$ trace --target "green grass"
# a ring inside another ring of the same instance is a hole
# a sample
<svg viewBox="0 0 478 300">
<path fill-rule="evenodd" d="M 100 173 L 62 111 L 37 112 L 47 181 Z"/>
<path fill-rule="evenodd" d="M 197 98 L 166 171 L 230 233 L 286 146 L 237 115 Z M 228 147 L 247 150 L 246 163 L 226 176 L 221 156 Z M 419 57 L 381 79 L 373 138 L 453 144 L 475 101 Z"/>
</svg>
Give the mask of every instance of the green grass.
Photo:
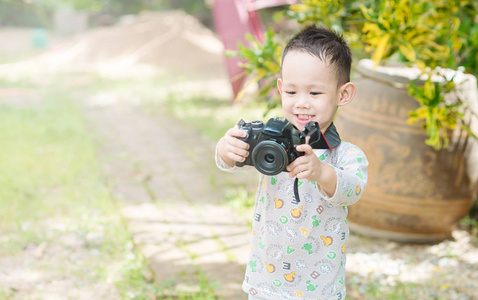
<svg viewBox="0 0 478 300">
<path fill-rule="evenodd" d="M 87 133 L 82 126 L 81 117 L 75 113 L 70 104 L 63 102 L 48 102 L 40 109 L 17 109 L 5 107 L 0 109 L 0 138 L 3 142 L 0 151 L 0 159 L 4 164 L 0 174 L 0 183 L 3 188 L 0 192 L 1 199 L 10 199 L 1 203 L 0 216 L 2 228 L 9 228 L 20 229 L 20 225 L 26 221 L 34 222 L 47 216 L 59 216 L 65 213 L 80 214 L 92 203 L 90 195 L 84 195 L 82 191 L 93 188 L 92 195 L 100 195 L 104 198 L 104 190 L 94 184 L 99 174 L 94 159 L 94 149 L 88 141 Z M 76 203 L 74 212 L 69 210 L 70 204 L 64 199 L 69 199 Z M 94 170 L 88 170 L 93 166 Z"/>
<path fill-rule="evenodd" d="M 0 150 L 0 222 L 1 248 L 0 255 L 14 256 L 28 247 L 35 247 L 44 243 L 48 245 L 62 244 L 65 236 L 72 236 L 87 253 L 98 253 L 87 257 L 86 266 L 70 266 L 72 274 L 82 282 L 102 282 L 115 285 L 124 299 L 150 299 L 150 295 L 156 291 L 149 279 L 150 275 L 143 258 L 135 248 L 108 187 L 102 176 L 94 145 L 87 129 L 80 109 L 72 102 L 67 93 L 54 89 L 41 89 L 37 91 L 45 101 L 38 108 L 22 107 L 0 106 L 0 139 L 2 143 Z M 66 265 L 52 265 L 53 272 L 62 272 Z M 0 287 L 0 296 L 6 296 L 10 293 Z M 64 258 L 60 252 L 58 259 Z"/>
<path fill-rule="evenodd" d="M 173 280 L 163 282 L 161 288 L 161 292 L 158 294 L 159 298 L 157 299 L 168 300 L 217 300 L 219 299 L 215 292 L 219 287 L 219 283 L 214 281 L 210 281 L 210 280 L 201 268 L 194 267 L 193 274 L 196 282 L 189 282 L 191 277 L 186 274 L 182 274 L 181 283 L 184 285 L 190 286 L 191 291 L 182 291 L 178 292 L 176 289 L 178 283 Z"/>
<path fill-rule="evenodd" d="M 177 118 L 195 127 L 205 136 L 214 141 L 219 140 L 229 128 L 233 127 L 241 118 L 248 121 L 259 120 L 265 120 L 276 115 L 282 115 L 281 111 L 276 109 L 265 115 L 264 114 L 266 108 L 265 104 L 253 102 L 251 103 L 231 103 L 231 99 L 221 98 L 209 98 L 200 95 L 193 97 L 180 99 L 173 96 L 164 101 L 167 111 Z"/>
<path fill-rule="evenodd" d="M 363 296 L 368 300 L 379 300 L 383 299 L 392 300 L 417 299 L 421 299 L 419 294 L 420 285 L 411 283 L 403 283 L 398 281 L 392 286 L 383 286 L 371 280 L 366 284 L 359 288 L 356 283 L 353 283 L 353 288 L 359 292 Z"/>
</svg>

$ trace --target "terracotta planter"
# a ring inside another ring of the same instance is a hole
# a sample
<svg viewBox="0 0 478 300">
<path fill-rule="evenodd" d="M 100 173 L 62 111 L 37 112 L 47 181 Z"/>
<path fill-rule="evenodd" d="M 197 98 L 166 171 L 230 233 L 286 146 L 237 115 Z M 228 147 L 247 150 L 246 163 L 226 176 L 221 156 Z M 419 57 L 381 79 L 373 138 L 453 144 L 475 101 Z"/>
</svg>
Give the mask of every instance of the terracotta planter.
<svg viewBox="0 0 478 300">
<path fill-rule="evenodd" d="M 390 75 L 380 70 L 372 71 L 370 61 L 361 61 L 358 66 L 359 78 L 354 79 L 358 89 L 354 101 L 340 111 L 335 122 L 343 139 L 356 144 L 364 150 L 370 162 L 368 184 L 364 194 L 360 201 L 349 208 L 349 222 L 351 230 L 371 236 L 380 237 L 403 242 L 435 242 L 449 237 L 454 226 L 464 216 L 469 212 L 473 198 L 465 168 L 464 154 L 467 142 L 464 138 L 455 137 L 453 146 L 448 149 L 437 152 L 425 144 L 426 132 L 418 125 L 407 125 L 408 111 L 418 107 L 416 101 L 407 94 L 407 90 L 403 88 L 410 79 L 418 74 L 416 69 L 403 69 L 405 76 Z"/>
</svg>

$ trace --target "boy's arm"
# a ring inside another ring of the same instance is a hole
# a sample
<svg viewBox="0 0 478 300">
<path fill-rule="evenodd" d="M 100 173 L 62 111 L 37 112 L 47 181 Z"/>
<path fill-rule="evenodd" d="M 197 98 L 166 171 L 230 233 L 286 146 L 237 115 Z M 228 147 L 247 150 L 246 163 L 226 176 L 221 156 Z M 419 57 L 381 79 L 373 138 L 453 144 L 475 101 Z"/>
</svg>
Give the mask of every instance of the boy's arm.
<svg viewBox="0 0 478 300">
<path fill-rule="evenodd" d="M 319 160 L 309 145 L 305 144 L 297 147 L 298 151 L 304 152 L 304 156 L 301 156 L 288 166 L 288 171 L 290 171 L 290 176 L 317 182 L 318 190 L 326 200 L 335 205 L 352 205 L 360 198 L 366 185 L 368 172 L 367 173 L 368 162 L 366 157 L 362 150 L 350 144 L 340 150 L 341 152 L 337 166 L 332 166 Z"/>
<path fill-rule="evenodd" d="M 323 190 L 327 196 L 333 196 L 335 193 L 337 185 L 337 175 L 335 169 L 331 166 L 325 163 L 321 162 L 322 166 L 321 175 L 317 180 L 315 180 L 319 188 Z"/>
<path fill-rule="evenodd" d="M 341 151 L 338 163 L 338 165 L 333 167 L 329 165 L 328 166 L 333 169 L 336 174 L 336 184 L 335 191 L 331 194 L 322 186 L 318 185 L 319 191 L 327 201 L 334 205 L 351 205 L 357 202 L 362 195 L 367 183 L 368 177 L 368 161 L 363 151 L 356 146 L 350 145 L 351 146 Z"/>
</svg>

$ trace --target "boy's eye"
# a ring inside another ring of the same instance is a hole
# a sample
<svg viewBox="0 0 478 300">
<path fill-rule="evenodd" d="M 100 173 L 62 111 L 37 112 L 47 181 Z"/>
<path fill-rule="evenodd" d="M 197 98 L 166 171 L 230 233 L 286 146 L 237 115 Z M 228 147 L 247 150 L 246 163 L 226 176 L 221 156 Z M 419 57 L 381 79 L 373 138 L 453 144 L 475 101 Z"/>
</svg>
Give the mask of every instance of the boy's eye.
<svg viewBox="0 0 478 300">
<path fill-rule="evenodd" d="M 292 95 L 296 94 L 296 92 L 294 91 L 286 91 L 287 94 Z"/>
<path fill-rule="evenodd" d="M 310 92 L 310 94 L 314 96 L 322 94 L 319 92 Z"/>
</svg>

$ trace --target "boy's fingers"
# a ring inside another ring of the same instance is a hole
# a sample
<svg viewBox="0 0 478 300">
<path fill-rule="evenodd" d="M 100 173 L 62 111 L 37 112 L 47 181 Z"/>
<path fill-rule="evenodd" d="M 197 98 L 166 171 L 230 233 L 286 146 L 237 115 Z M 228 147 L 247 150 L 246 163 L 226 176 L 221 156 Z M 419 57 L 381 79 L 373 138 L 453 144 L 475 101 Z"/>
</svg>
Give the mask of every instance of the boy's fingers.
<svg viewBox="0 0 478 300">
<path fill-rule="evenodd" d="M 249 151 L 247 151 L 249 145 L 246 143 L 235 138 L 232 138 L 232 141 L 226 147 L 227 151 L 230 155 L 229 154 L 229 158 L 234 160 L 235 161 L 241 161 L 245 160 L 246 157 L 249 156 Z"/>
<path fill-rule="evenodd" d="M 299 177 L 299 176 L 303 171 L 303 167 L 301 167 L 301 165 L 294 166 L 290 165 L 291 169 L 290 170 L 289 176 L 292 177 L 297 177 L 295 176 Z"/>
<path fill-rule="evenodd" d="M 309 172 L 300 172 L 298 173 L 297 173 L 296 177 L 299 179 L 303 179 L 307 178 L 307 177 L 309 174 Z"/>
<path fill-rule="evenodd" d="M 228 135 L 232 137 L 242 137 L 242 138 L 246 137 L 247 133 L 244 131 L 239 129 L 239 128 L 236 124 L 236 127 L 231 128 L 225 133 Z"/>
<path fill-rule="evenodd" d="M 237 136 L 233 130 L 231 130 L 233 129 L 229 130 L 225 137 L 226 139 L 226 143 L 234 147 L 236 147 L 242 149 L 249 149 L 249 144 L 237 138 Z M 244 131 L 238 130 L 237 129 L 238 132 L 242 132 Z"/>
<path fill-rule="evenodd" d="M 244 162 L 246 158 L 247 157 L 242 156 L 237 154 L 231 153 L 229 158 L 234 161 L 237 162 Z"/>
<path fill-rule="evenodd" d="M 297 172 L 296 168 L 300 165 L 300 161 L 301 160 L 297 159 L 292 162 L 292 163 L 288 165 L 286 169 L 290 172 L 296 174 Z"/>
<path fill-rule="evenodd" d="M 312 154 L 313 152 L 313 150 L 311 146 L 307 144 L 304 144 L 300 145 L 296 147 L 297 151 L 302 152 L 304 152 L 306 154 Z"/>
<path fill-rule="evenodd" d="M 232 138 L 230 142 L 230 145 L 234 148 L 245 150 L 248 150 L 250 146 L 249 145 L 249 144 L 243 141 L 236 138 Z"/>
<path fill-rule="evenodd" d="M 310 144 L 309 143 L 311 136 L 307 135 L 309 136 L 306 136 L 306 144 Z"/>
<path fill-rule="evenodd" d="M 244 159 L 249 156 L 249 152 L 246 150 L 236 148 L 235 151 L 231 152 L 237 156 L 243 157 Z"/>
</svg>

